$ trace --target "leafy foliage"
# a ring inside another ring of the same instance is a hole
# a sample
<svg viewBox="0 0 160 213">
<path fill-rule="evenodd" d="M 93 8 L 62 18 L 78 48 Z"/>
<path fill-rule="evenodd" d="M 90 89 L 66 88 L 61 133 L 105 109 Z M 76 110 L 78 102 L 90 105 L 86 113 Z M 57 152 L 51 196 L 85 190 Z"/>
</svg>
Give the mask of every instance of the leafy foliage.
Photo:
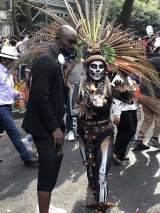
<svg viewBox="0 0 160 213">
<path fill-rule="evenodd" d="M 148 3 L 147 5 L 144 3 L 138 2 L 137 0 L 137 2 L 134 6 L 133 11 L 131 17 L 130 23 L 130 27 L 135 30 L 136 30 L 136 33 L 140 35 L 146 35 L 146 26 L 151 24 L 155 32 L 159 31 L 160 15 L 160 11 L 158 10 L 157 9 L 157 3 L 153 4 L 154 3 Z"/>
<path fill-rule="evenodd" d="M 137 35 L 141 36 L 146 35 L 146 26 L 148 25 L 152 25 L 155 33 L 156 32 L 159 30 L 160 16 L 160 9 L 159 11 L 160 5 L 160 0 L 155 0 L 149 1 L 145 0 L 135 0 L 133 7 L 133 9 L 131 15 L 130 22 L 128 27 L 132 29 Z M 121 22 L 120 17 L 121 14 L 124 1 L 125 0 L 118 0 L 120 1 L 114 0 L 110 1 L 110 5 L 108 21 L 110 21 L 114 19 L 116 19 L 116 23 Z"/>
</svg>

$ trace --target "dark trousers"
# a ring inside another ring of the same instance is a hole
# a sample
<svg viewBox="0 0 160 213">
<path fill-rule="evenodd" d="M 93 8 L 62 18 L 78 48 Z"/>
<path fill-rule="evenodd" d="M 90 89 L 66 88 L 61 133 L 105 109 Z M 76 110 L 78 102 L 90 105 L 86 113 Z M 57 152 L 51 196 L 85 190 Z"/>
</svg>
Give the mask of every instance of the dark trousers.
<svg viewBox="0 0 160 213">
<path fill-rule="evenodd" d="M 131 114 L 134 126 L 135 130 L 135 134 L 136 132 L 138 121 L 137 114 L 137 110 L 129 110 L 130 115 Z"/>
<path fill-rule="evenodd" d="M 121 113 L 120 122 L 118 126 L 117 124 L 117 132 L 116 139 L 114 145 L 114 153 L 120 157 L 124 157 L 126 153 L 127 147 L 131 139 L 135 133 L 136 131 L 135 127 L 135 123 L 134 123 L 132 115 L 130 111 L 124 111 Z"/>
<path fill-rule="evenodd" d="M 40 138 L 33 136 L 33 139 L 37 149 L 38 153 L 39 160 L 38 173 L 38 182 L 37 189 L 38 191 L 42 191 L 51 192 L 55 186 L 58 176 L 61 164 L 63 157 L 63 147 L 59 148 L 61 149 L 54 148 L 54 139 L 50 139 Z"/>
</svg>

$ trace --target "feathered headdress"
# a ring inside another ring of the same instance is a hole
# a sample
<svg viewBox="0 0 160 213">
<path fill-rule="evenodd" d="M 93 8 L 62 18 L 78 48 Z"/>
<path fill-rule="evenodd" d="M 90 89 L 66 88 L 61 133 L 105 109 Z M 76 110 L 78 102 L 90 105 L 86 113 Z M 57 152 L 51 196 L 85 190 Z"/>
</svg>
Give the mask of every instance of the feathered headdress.
<svg viewBox="0 0 160 213">
<path fill-rule="evenodd" d="M 78 43 L 79 47 L 87 46 L 88 56 L 84 63 L 87 64 L 95 59 L 98 59 L 98 54 L 101 60 L 103 60 L 110 64 L 112 64 L 119 74 L 124 77 L 122 73 L 124 73 L 128 75 L 134 72 L 145 79 L 149 90 L 150 94 L 154 95 L 154 91 L 152 90 L 151 81 L 160 86 L 160 82 L 159 77 L 157 73 L 148 60 L 144 56 L 144 52 L 142 48 L 135 46 L 134 42 L 131 38 L 133 34 L 129 29 L 125 30 L 124 31 L 120 30 L 121 25 L 115 28 L 113 27 L 113 23 L 107 23 L 107 19 L 109 6 L 109 0 L 101 0 L 100 4 L 98 5 L 95 0 L 85 0 L 85 10 L 83 11 L 78 0 L 75 0 L 78 12 L 79 13 L 75 12 L 67 1 L 68 0 L 64 0 L 73 22 L 75 25 L 79 38 L 81 42 Z"/>
<path fill-rule="evenodd" d="M 107 19 L 109 6 L 109 0 L 101 0 L 99 5 L 95 3 L 95 0 L 85 0 L 85 9 L 84 13 L 78 1 L 79 0 L 75 0 L 78 12 L 74 12 L 67 0 L 64 0 L 66 5 L 74 24 L 77 31 L 79 37 L 79 41 L 77 46 L 78 52 L 82 54 L 82 47 L 87 46 L 88 57 L 85 61 L 85 65 L 96 58 L 94 57 L 101 57 L 104 62 L 112 64 L 113 66 L 125 81 L 125 78 L 122 73 L 126 73 L 128 75 L 133 72 L 144 78 L 148 87 L 150 94 L 154 96 L 154 92 L 151 86 L 151 82 L 155 83 L 158 86 L 160 86 L 159 76 L 150 63 L 144 56 L 142 48 L 137 48 L 131 39 L 130 39 L 133 34 L 129 29 L 122 31 L 120 29 L 121 25 L 115 28 L 113 27 L 113 23 L 107 23 Z M 29 5 L 48 15 L 50 21 L 48 25 L 40 28 L 42 29 L 36 33 L 33 37 L 23 44 L 25 49 L 25 53 L 21 55 L 20 59 L 10 65 L 15 67 L 20 64 L 27 63 L 30 67 L 37 57 L 49 48 L 53 43 L 55 36 L 58 27 L 64 24 L 67 24 L 62 18 L 58 17 L 46 10 L 30 4 Z M 103 51 L 104 55 L 101 54 Z"/>
</svg>

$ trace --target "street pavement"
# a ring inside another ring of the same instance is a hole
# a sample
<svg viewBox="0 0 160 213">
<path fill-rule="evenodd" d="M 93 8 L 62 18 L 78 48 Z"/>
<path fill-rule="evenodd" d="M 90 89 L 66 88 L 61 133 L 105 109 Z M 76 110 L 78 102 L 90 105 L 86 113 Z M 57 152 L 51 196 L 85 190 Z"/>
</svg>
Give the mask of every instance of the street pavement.
<svg viewBox="0 0 160 213">
<path fill-rule="evenodd" d="M 160 151 L 154 148 L 151 148 L 146 151 L 132 151 L 132 141 L 128 148 L 128 154 L 131 161 L 120 166 L 112 165 L 110 170 L 108 179 L 109 189 L 109 194 L 108 201 L 113 202 L 117 205 L 109 209 L 107 213 L 160 213 Z M 37 177 L 37 166 L 29 167 L 24 166 L 19 155 L 13 146 L 13 145 L 6 134 L 0 139 L 0 158 L 3 158 L 3 162 L 0 165 L 0 213 L 36 213 L 37 197 L 36 191 Z M 87 209 L 85 205 L 87 198 L 87 192 L 86 190 L 87 186 L 86 171 L 83 165 L 77 142 L 72 142 L 66 141 L 64 148 L 64 157 L 57 184 L 52 194 L 52 203 L 57 207 L 65 208 L 68 213 L 90 213 L 94 210 Z M 17 126 L 22 133 L 22 137 L 26 136 L 26 133 L 21 129 L 22 118 L 15 120 Z M 146 143 L 147 143 L 151 134 L 151 129 L 146 137 Z M 36 148 L 34 147 L 33 155 L 36 155 Z"/>
</svg>

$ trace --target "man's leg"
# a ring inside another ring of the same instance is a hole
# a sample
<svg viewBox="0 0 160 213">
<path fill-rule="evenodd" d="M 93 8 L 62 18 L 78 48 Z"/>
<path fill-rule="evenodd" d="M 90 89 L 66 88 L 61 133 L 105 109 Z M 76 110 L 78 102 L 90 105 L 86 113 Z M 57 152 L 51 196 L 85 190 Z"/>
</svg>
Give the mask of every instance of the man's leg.
<svg viewBox="0 0 160 213">
<path fill-rule="evenodd" d="M 75 139 L 73 131 L 73 116 L 71 115 L 70 106 L 70 98 L 68 97 L 66 108 L 66 130 L 68 134 L 68 138 L 66 138 L 70 141 L 76 140 Z"/>
<path fill-rule="evenodd" d="M 3 132 L 4 130 L 1 126 L 0 124 L 0 139 L 3 135 Z M 0 159 L 0 163 L 3 162 L 3 159 Z"/>
<path fill-rule="evenodd" d="M 152 124 L 154 120 L 154 114 L 152 109 L 154 104 L 153 100 L 151 100 L 153 99 L 147 96 L 141 95 L 140 98 L 140 102 L 141 100 L 144 115 L 144 119 L 142 124 L 138 135 L 137 140 L 142 140 L 144 139 L 146 134 L 148 130 Z"/>
<path fill-rule="evenodd" d="M 118 126 L 117 125 L 118 132 L 116 138 L 116 140 L 114 144 L 114 151 L 113 151 L 118 157 L 123 159 L 125 157 L 126 153 L 127 147 L 131 139 L 135 133 L 135 128 L 132 117 L 129 111 L 125 111 L 121 113 L 120 122 Z"/>
<path fill-rule="evenodd" d="M 160 99 L 157 98 L 153 100 L 153 109 L 155 117 L 154 123 L 153 134 L 148 144 L 149 145 L 159 149 L 160 147 L 160 143 L 158 137 L 159 137 L 160 129 Z"/>
<path fill-rule="evenodd" d="M 54 188 L 57 181 L 58 176 L 61 164 L 63 157 L 63 153 L 62 149 L 55 149 L 54 146 L 54 140 L 52 139 L 44 139 L 33 136 L 33 139 L 35 144 L 37 148 L 39 158 L 38 177 L 38 185 L 37 185 L 39 208 L 40 213 L 48 213 L 50 202 L 51 197 L 51 193 Z"/>
<path fill-rule="evenodd" d="M 111 206 L 115 206 L 115 204 L 113 203 L 107 202 L 108 194 L 108 183 L 107 178 L 109 170 L 111 165 L 113 150 L 113 136 L 108 136 L 103 141 L 102 140 L 98 150 L 98 146 L 96 147 L 95 162 L 96 162 L 94 178 L 96 183 L 96 194 L 97 202 L 96 208 L 97 212 L 106 212 L 107 209 Z"/>
<path fill-rule="evenodd" d="M 39 209 L 40 213 L 48 213 L 50 202 L 51 197 L 51 193 L 50 192 L 40 191 L 38 193 L 38 197 Z"/>
<path fill-rule="evenodd" d="M 2 128 L 6 131 L 9 137 L 17 150 L 21 155 L 22 160 L 25 161 L 31 158 L 30 154 L 27 150 L 25 146 L 22 142 L 21 139 L 21 135 L 19 131 L 14 122 L 11 112 L 11 107 L 1 107 L 0 110 L 0 114 L 1 124 Z"/>
<path fill-rule="evenodd" d="M 152 98 L 152 97 L 147 96 L 143 95 L 140 95 L 140 100 L 142 104 L 142 107 L 144 115 L 144 119 L 141 126 L 138 136 L 136 141 L 134 142 L 133 147 L 136 150 L 145 150 L 150 148 L 150 147 L 145 145 L 143 142 L 143 141 L 148 130 L 152 124 L 154 120 L 154 109 L 153 111 L 154 106 L 154 102 Z"/>
<path fill-rule="evenodd" d="M 153 132 L 153 137 L 158 138 L 158 137 L 160 133 L 160 99 L 156 98 L 157 99 L 153 100 L 153 109 L 155 116 L 155 120 Z"/>
</svg>

